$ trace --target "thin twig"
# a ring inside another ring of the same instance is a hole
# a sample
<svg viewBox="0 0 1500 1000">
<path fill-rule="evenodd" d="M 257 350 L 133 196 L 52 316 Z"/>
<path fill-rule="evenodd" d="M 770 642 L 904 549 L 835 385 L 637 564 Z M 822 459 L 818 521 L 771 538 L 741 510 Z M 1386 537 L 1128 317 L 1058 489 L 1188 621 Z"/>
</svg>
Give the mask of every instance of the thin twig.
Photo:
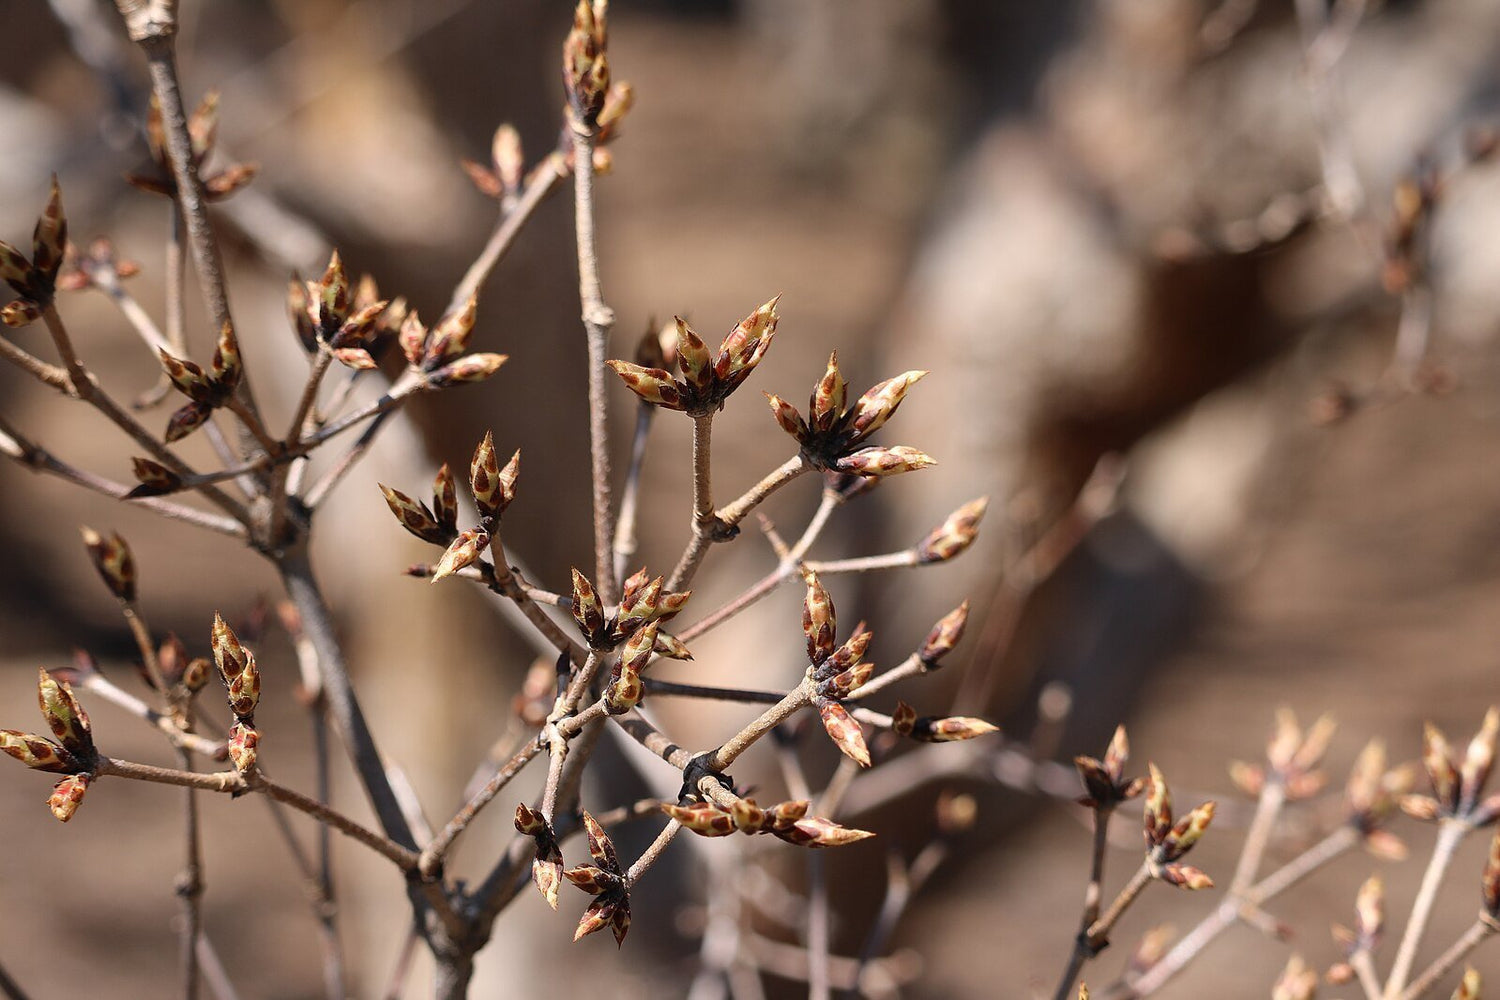
<svg viewBox="0 0 1500 1000">
<path fill-rule="evenodd" d="M 1084 964 L 1097 951 L 1090 943 L 1088 931 L 1099 917 L 1102 901 L 1104 872 L 1108 839 L 1108 825 L 1114 810 L 1113 804 L 1095 806 L 1092 811 L 1094 833 L 1091 860 L 1091 871 L 1078 932 L 1065 972 L 1054 995 L 1054 1000 L 1068 1000 Z"/>
<path fill-rule="evenodd" d="M 1400 994 L 1400 1000 L 1419 1000 L 1483 942 L 1500 931 L 1495 919 L 1483 913 L 1446 952 L 1413 981 L 1410 987 Z"/>
<path fill-rule="evenodd" d="M 593 155 L 597 129 L 575 116 L 570 116 L 574 153 L 575 226 L 579 275 L 579 293 L 588 346 L 588 384 L 596 585 L 606 606 L 619 600 L 619 588 L 613 564 L 615 516 L 612 491 L 608 412 L 606 353 L 614 316 L 603 300 L 596 247 L 593 190 L 594 174 Z"/>
<path fill-rule="evenodd" d="M 1462 841 L 1472 828 L 1465 820 L 1445 817 L 1441 824 L 1430 861 L 1424 875 L 1386 984 L 1385 996 L 1394 998 L 1402 995 L 1431 915 L 1438 891 Z"/>
<path fill-rule="evenodd" d="M 656 408 L 648 404 L 642 403 L 637 406 L 637 415 L 630 460 L 622 492 L 614 543 L 615 574 L 620 580 L 626 576 L 627 562 L 638 549 L 637 530 L 639 495 L 650 431 Z"/>
</svg>

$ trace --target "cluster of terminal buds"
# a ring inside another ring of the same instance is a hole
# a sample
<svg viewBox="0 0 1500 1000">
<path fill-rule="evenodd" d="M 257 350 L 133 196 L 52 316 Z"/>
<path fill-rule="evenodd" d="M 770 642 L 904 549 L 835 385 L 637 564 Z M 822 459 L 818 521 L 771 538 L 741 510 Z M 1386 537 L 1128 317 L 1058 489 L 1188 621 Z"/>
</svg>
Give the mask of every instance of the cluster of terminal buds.
<svg viewBox="0 0 1500 1000">
<path fill-rule="evenodd" d="M 67 244 L 67 223 L 62 204 L 59 186 L 54 175 L 51 182 L 49 198 L 34 228 L 32 252 L 29 259 L 16 247 L 0 240 L 0 276 L 18 296 L 0 309 L 0 321 L 11 327 L 21 327 L 33 322 L 42 316 L 44 309 L 52 303 Z"/>
<path fill-rule="evenodd" d="M 849 405 L 847 384 L 839 369 L 836 352 L 830 356 L 825 374 L 815 385 L 810 398 L 806 420 L 794 406 L 775 395 L 766 394 L 773 413 L 780 426 L 797 441 L 804 456 L 818 469 L 855 475 L 881 477 L 916 470 L 935 464 L 931 456 L 908 446 L 881 447 L 864 445 L 868 438 L 884 426 L 895 413 L 910 387 L 926 375 L 927 371 L 912 370 L 876 384 Z"/>
<path fill-rule="evenodd" d="M 679 318 L 675 320 L 676 337 L 671 359 L 681 376 L 677 377 L 660 365 L 668 363 L 665 356 L 654 367 L 615 359 L 607 363 L 634 393 L 646 402 L 699 418 L 722 409 L 730 395 L 751 375 L 771 345 L 779 318 L 776 298 L 758 308 L 736 326 L 723 340 L 717 353 L 711 352 L 701 337 Z"/>
<path fill-rule="evenodd" d="M 216 615 L 212 626 L 212 652 L 226 688 L 229 706 L 235 718 L 227 742 L 229 756 L 236 769 L 242 772 L 250 771 L 255 767 L 260 736 L 254 722 L 254 714 L 260 697 L 260 677 L 254 654 L 242 644 L 220 615 Z"/>
<path fill-rule="evenodd" d="M 232 163 L 211 173 L 203 170 L 216 145 L 219 117 L 219 94 L 210 90 L 187 119 L 191 165 L 201 180 L 207 201 L 223 200 L 250 183 L 258 171 L 256 164 Z M 174 173 L 159 99 L 153 95 L 148 108 L 145 132 L 153 172 L 126 174 L 126 181 L 141 190 L 175 199 L 177 195 L 177 180 Z"/>
<path fill-rule="evenodd" d="M 88 788 L 97 759 L 88 716 L 74 695 L 70 684 L 56 680 L 44 669 L 39 669 L 38 698 L 42 714 L 56 740 L 15 730 L 0 730 L 0 749 L 33 769 L 62 774 L 47 802 L 57 820 L 66 822 L 74 815 Z"/>
</svg>

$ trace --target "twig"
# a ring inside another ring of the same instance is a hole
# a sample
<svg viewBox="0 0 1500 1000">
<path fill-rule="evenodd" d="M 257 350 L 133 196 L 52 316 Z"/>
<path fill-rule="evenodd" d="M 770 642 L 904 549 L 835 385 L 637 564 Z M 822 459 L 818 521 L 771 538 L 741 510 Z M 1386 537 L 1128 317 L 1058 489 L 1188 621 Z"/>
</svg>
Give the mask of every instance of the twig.
<svg viewBox="0 0 1500 1000">
<path fill-rule="evenodd" d="M 627 885 L 634 886 L 655 863 L 681 830 L 681 825 L 675 819 L 669 821 L 652 843 L 630 867 L 625 878 Z"/>
<path fill-rule="evenodd" d="M 1450 948 L 1420 975 L 1413 982 L 1405 991 L 1399 994 L 1401 1000 L 1419 1000 L 1484 941 L 1500 931 L 1500 926 L 1487 914 L 1482 914 Z"/>
<path fill-rule="evenodd" d="M 0 963 L 0 993 L 4 994 L 6 1000 L 28 1000 L 27 996 L 16 982 Z"/>
<path fill-rule="evenodd" d="M 389 839 L 374 832 L 335 810 L 309 797 L 273 782 L 263 776 L 248 777 L 236 771 L 223 771 L 204 773 L 164 768 L 111 758 L 102 758 L 95 772 L 96 776 L 113 776 L 228 794 L 241 794 L 251 791 L 258 791 L 344 833 L 385 857 L 406 872 L 415 871 L 418 858 L 416 853 Z"/>
<path fill-rule="evenodd" d="M 184 867 L 178 878 L 175 889 L 182 903 L 184 925 L 183 929 L 182 958 L 183 994 L 186 1000 L 196 1000 L 199 994 L 199 964 L 196 944 L 201 932 L 201 916 L 200 903 L 203 891 L 201 848 L 196 792 L 190 787 L 184 790 L 185 842 L 185 854 Z M 187 749 L 178 749 L 179 765 L 186 773 L 193 770 L 192 754 Z"/>
<path fill-rule="evenodd" d="M 570 114 L 574 151 L 575 225 L 579 274 L 579 293 L 588 346 L 588 384 L 590 440 L 592 455 L 592 486 L 596 585 L 606 606 L 619 600 L 619 585 L 614 573 L 614 519 L 609 438 L 606 353 L 614 316 L 603 300 L 595 241 L 593 186 L 594 176 L 593 154 L 597 128 Z"/>
<path fill-rule="evenodd" d="M 1386 985 L 1386 996 L 1393 998 L 1402 996 L 1430 917 L 1441 884 L 1461 842 L 1472 828 L 1465 820 L 1445 817 L 1441 824 L 1430 861 L 1421 883 Z"/>
<path fill-rule="evenodd" d="M 1099 918 L 1102 901 L 1104 871 L 1108 841 L 1108 825 L 1114 810 L 1113 804 L 1095 806 L 1092 811 L 1094 830 L 1090 879 L 1086 889 L 1084 906 L 1074 946 L 1064 973 L 1054 994 L 1054 1000 L 1068 1000 L 1084 964 L 1097 950 L 1090 941 L 1089 930 Z"/>
<path fill-rule="evenodd" d="M 517 235 L 538 206 L 557 189 L 568 173 L 563 156 L 552 154 L 535 171 L 512 209 L 504 214 L 480 255 L 470 266 L 452 294 L 447 311 L 451 313 L 460 310 L 471 296 L 477 295 L 485 281 L 513 244 Z"/>
<path fill-rule="evenodd" d="M 650 431 L 656 407 L 641 402 L 637 407 L 637 415 L 630 460 L 622 491 L 614 544 L 615 575 L 622 580 L 626 575 L 627 563 L 638 548 L 637 529 L 639 494 Z"/>
<path fill-rule="evenodd" d="M 227 971 L 211 941 L 206 935 L 200 932 L 197 941 L 197 956 L 202 977 L 219 1000 L 239 1000 L 239 996 L 228 976 Z"/>
</svg>

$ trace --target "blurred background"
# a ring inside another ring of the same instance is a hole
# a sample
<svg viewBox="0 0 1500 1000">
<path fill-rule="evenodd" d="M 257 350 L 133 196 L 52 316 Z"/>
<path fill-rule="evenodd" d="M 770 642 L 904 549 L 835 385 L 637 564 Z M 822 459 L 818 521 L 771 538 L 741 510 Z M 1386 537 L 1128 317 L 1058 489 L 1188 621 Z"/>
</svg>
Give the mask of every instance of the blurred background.
<svg viewBox="0 0 1500 1000">
<path fill-rule="evenodd" d="M 834 349 L 855 390 L 908 368 L 931 369 L 885 434 L 940 461 L 845 508 L 812 555 L 865 555 L 906 547 L 971 497 L 992 498 L 982 542 L 950 566 L 836 580 L 841 622 L 871 621 L 876 663 L 895 663 L 962 597 L 976 610 L 948 671 L 901 694 L 924 712 L 986 715 L 1040 760 L 1101 753 L 1116 722 L 1129 724 L 1138 768 L 1154 759 L 1187 800 L 1226 800 L 1196 862 L 1227 880 L 1249 810 L 1233 796 L 1224 765 L 1259 756 L 1278 705 L 1341 722 L 1328 762 L 1335 787 L 1367 738 L 1385 738 L 1395 760 L 1416 757 L 1424 718 L 1464 740 L 1496 696 L 1500 553 L 1500 173 L 1482 155 L 1500 91 L 1500 6 L 1489 0 L 825 0 L 617 0 L 611 11 L 611 65 L 637 94 L 598 194 L 604 296 L 617 313 L 614 356 L 676 313 L 712 340 L 773 294 L 782 295 L 776 348 L 715 426 L 717 489 L 732 496 L 786 457 L 788 443 L 758 405 L 761 388 L 798 402 Z M 331 248 L 433 320 L 493 226 L 497 209 L 458 168 L 461 156 L 485 162 L 496 125 L 514 123 L 532 164 L 554 146 L 562 120 L 558 65 L 570 4 L 457 0 L 190 0 L 183 5 L 182 69 L 188 101 L 220 91 L 219 159 L 259 163 L 255 184 L 215 208 L 242 345 L 266 408 L 289 411 L 305 365 L 285 313 L 286 278 L 320 274 Z M 569 196 L 545 204 L 481 295 L 475 345 L 513 359 L 488 385 L 418 401 L 319 514 L 316 552 L 377 734 L 438 823 L 505 724 L 531 656 L 477 592 L 400 575 L 432 553 L 393 524 L 375 481 L 420 494 L 441 461 L 462 469 L 485 430 L 526 458 L 506 537 L 545 587 L 589 562 L 587 427 Z M 974 795 L 979 815 L 896 927 L 878 996 L 1049 996 L 1076 929 L 1088 857 L 1087 814 L 972 756 L 925 755 L 897 793 L 851 791 L 847 820 L 882 836 L 824 857 L 835 903 L 834 953 L 859 955 L 886 887 L 887 855 L 911 859 L 933 835 L 933 801 L 945 787 Z M 178 797 L 102 782 L 66 829 L 47 815 L 43 780 L 10 766 L 0 785 L 0 962 L 35 996 L 157 997 L 174 990 Z M 0 465 L 0 724 L 34 728 L 33 672 L 87 648 L 125 686 L 133 681 L 131 638 L 78 541 L 78 524 L 121 531 L 134 548 L 150 622 L 204 652 L 213 611 L 242 622 L 277 581 L 252 553 L 6 464 Z M 159 317 L 165 206 L 120 179 L 145 165 L 143 68 L 107 2 L 0 0 L 0 238 L 23 245 L 55 170 L 75 241 L 106 233 L 143 270 L 131 290 Z M 565 889 L 562 916 L 528 893 L 500 921 L 474 996 L 603 985 L 618 996 L 797 996 L 794 961 L 758 979 L 742 957 L 699 977 L 700 942 L 739 846 L 682 841 L 641 889 L 627 948 L 568 943 L 582 896 Z M 319 997 L 318 954 L 303 892 L 259 802 L 209 801 L 206 922 L 243 997 Z M 1273 908 L 1298 934 L 1290 944 L 1238 927 L 1162 995 L 1263 997 L 1293 946 L 1322 968 L 1342 957 L 1327 933 L 1368 873 L 1384 871 L 1396 914 L 1414 892 L 1431 829 L 1402 822 L 1417 857 L 1399 866 L 1351 855 Z M 669 676 L 745 686 L 789 685 L 800 673 L 799 595 L 790 588 L 694 648 L 697 659 Z M 352 846 L 340 847 L 340 890 L 355 996 L 381 996 L 405 931 L 400 880 Z M 5 419 L 75 464 L 128 481 L 128 443 L 94 417 L 6 369 L 0 376 Z M 653 429 L 640 559 L 660 571 L 680 551 L 690 504 L 689 421 L 665 413 Z M 290 645 L 273 627 L 256 647 L 266 678 L 263 749 L 283 782 L 308 787 L 308 741 Z M 123 397 L 150 388 L 158 369 L 102 295 L 79 292 L 61 304 L 87 361 Z M 1218 899 L 1153 887 L 1087 978 L 1107 983 L 1148 926 L 1191 927 Z M 712 554 L 693 604 L 712 608 L 775 566 L 770 546 L 750 531 Z M 595 812 L 673 784 L 666 769 L 608 745 L 584 801 Z M 1471 922 L 1484 844 L 1461 854 L 1422 955 L 1434 954 Z M 168 764 L 165 748 L 125 713 L 93 703 L 95 735 L 111 754 Z M 660 716 L 683 745 L 713 745 L 749 714 L 661 704 Z M 470 833 L 459 867 L 478 876 L 509 837 L 510 799 Z M 1338 808 L 1330 801 L 1296 809 L 1268 855 L 1284 861 L 1317 837 Z M 771 876 L 751 907 L 802 891 L 805 858 L 759 851 Z M 806 481 L 766 507 L 784 534 L 796 535 L 818 500 Z M 1134 808 L 1117 833 L 1111 889 L 1137 864 Z M 734 773 L 778 797 L 776 761 L 764 754 Z M 625 456 L 634 402 L 616 390 L 617 455 Z M 207 326 L 189 294 L 189 343 L 206 357 Z M 816 784 L 836 761 L 810 739 L 806 765 Z M 797 940 L 763 912 L 755 940 Z M 338 801 L 364 809 L 352 777 L 340 776 Z M 31 327 L 9 335 L 40 352 L 46 335 Z"/>
</svg>

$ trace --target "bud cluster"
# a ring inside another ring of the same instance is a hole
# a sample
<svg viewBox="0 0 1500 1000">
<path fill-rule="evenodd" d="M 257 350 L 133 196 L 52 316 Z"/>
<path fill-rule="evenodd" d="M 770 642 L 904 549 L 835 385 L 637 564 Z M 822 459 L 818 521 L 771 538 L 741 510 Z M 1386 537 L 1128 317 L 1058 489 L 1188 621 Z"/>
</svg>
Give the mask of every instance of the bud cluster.
<svg viewBox="0 0 1500 1000">
<path fill-rule="evenodd" d="M 1117 728 L 1102 760 L 1082 755 L 1075 757 L 1074 763 L 1083 781 L 1087 793 L 1079 803 L 1096 810 L 1111 809 L 1139 795 L 1145 787 L 1146 779 L 1141 777 L 1129 778 L 1124 777 L 1124 768 L 1129 758 L 1129 743 L 1124 725 Z"/>
<path fill-rule="evenodd" d="M 624 581 L 620 603 L 613 616 L 609 615 L 591 581 L 575 567 L 572 571 L 572 614 L 588 647 L 599 652 L 612 650 L 649 626 L 657 626 L 675 617 L 682 610 L 692 592 L 664 592 L 664 577 L 650 578 L 644 566 Z M 691 659 L 691 654 L 680 640 L 654 628 L 650 650 L 638 649 L 634 655 L 638 658 L 637 667 L 643 667 L 651 651 L 675 659 Z"/>
<path fill-rule="evenodd" d="M 610 926 L 618 945 L 623 943 L 631 922 L 629 887 L 614 846 L 605 831 L 586 810 L 583 814 L 589 852 L 596 864 L 580 866 L 564 871 L 563 875 L 574 885 L 595 897 L 578 924 L 574 937 L 575 941 Z"/>
<path fill-rule="evenodd" d="M 722 341 L 717 354 L 712 353 L 698 334 L 679 318 L 675 322 L 676 339 L 674 363 L 681 377 L 676 377 L 666 369 L 617 360 L 607 362 L 631 390 L 647 403 L 701 417 L 721 409 L 728 398 L 750 375 L 763 358 L 773 339 L 779 317 L 776 311 L 777 299 L 772 299 L 761 306 L 737 325 Z"/>
<path fill-rule="evenodd" d="M 1170 884 L 1189 889 L 1212 888 L 1213 880 L 1201 870 L 1178 862 L 1199 840 L 1212 820 L 1217 805 L 1212 801 L 1201 804 L 1175 823 L 1169 789 L 1159 769 L 1153 764 L 1147 764 L 1150 774 L 1144 808 L 1144 833 L 1147 850 L 1147 859 L 1154 877 Z"/>
<path fill-rule="evenodd" d="M 1427 724 L 1424 731 L 1422 761 L 1432 787 L 1432 795 L 1405 795 L 1401 801 L 1401 808 L 1411 816 L 1422 820 L 1455 819 L 1472 826 L 1483 826 L 1495 821 L 1500 812 L 1500 791 L 1482 798 L 1494 763 L 1497 741 L 1500 736 L 1500 709 L 1491 706 L 1460 761 L 1455 755 L 1444 733 L 1436 725 Z"/>
<path fill-rule="evenodd" d="M 305 282 L 294 277 L 288 285 L 288 306 L 294 330 L 303 349 L 310 354 L 326 348 L 340 364 L 357 371 L 375 369 L 377 357 L 409 316 L 404 298 L 388 301 L 380 298 L 378 286 L 370 275 L 362 275 L 357 285 L 352 285 L 339 253 L 335 250 L 323 275 L 316 281 Z"/>
<path fill-rule="evenodd" d="M 171 415 L 164 436 L 165 440 L 170 443 L 187 436 L 208 420 L 213 411 L 228 402 L 242 378 L 243 369 L 236 336 L 231 325 L 226 321 L 222 326 L 210 366 L 207 370 L 192 361 L 176 358 L 164 349 L 158 351 L 161 364 L 173 386 L 190 401 Z"/>
<path fill-rule="evenodd" d="M 0 750 L 31 768 L 66 775 L 56 785 L 47 805 L 57 819 L 67 823 L 82 801 L 98 758 L 92 737 L 89 718 L 67 682 L 56 679 L 44 669 L 38 669 L 38 704 L 54 738 L 13 730 L 0 730 Z"/>
<path fill-rule="evenodd" d="M 688 830 L 704 837 L 722 837 L 738 832 L 750 835 L 769 834 L 795 846 L 815 848 L 842 846 L 874 836 L 871 832 L 842 826 L 827 818 L 807 815 L 810 805 L 808 800 L 786 801 L 767 808 L 759 807 L 753 799 L 736 797 L 728 812 L 712 802 L 697 802 L 686 805 L 663 803 L 661 809 Z"/>
<path fill-rule="evenodd" d="M 552 909 L 556 910 L 558 905 L 558 893 L 563 875 L 563 858 L 554 831 L 542 813 L 522 803 L 517 806 L 514 824 L 518 832 L 533 839 L 535 847 L 532 869 L 534 883 Z"/>
<path fill-rule="evenodd" d="M 236 718 L 227 740 L 230 759 L 239 772 L 252 771 L 256 763 L 259 733 L 254 724 L 254 714 L 260 695 L 260 678 L 254 655 L 216 612 L 211 635 L 213 656 L 226 688 L 229 707 Z"/>
<path fill-rule="evenodd" d="M 908 446 L 864 447 L 865 440 L 881 428 L 894 414 L 910 388 L 928 372 L 912 370 L 877 384 L 849 405 L 847 387 L 834 353 L 830 357 L 825 374 L 813 388 L 806 420 L 792 404 L 773 394 L 766 395 L 779 426 L 798 441 L 803 455 L 818 469 L 866 477 L 883 477 L 920 469 L 936 463 L 930 456 Z"/>
<path fill-rule="evenodd" d="M 219 114 L 219 94 L 210 90 L 188 118 L 187 126 L 189 137 L 191 168 L 201 178 L 205 200 L 212 202 L 225 199 L 251 182 L 258 170 L 255 164 L 232 163 L 221 169 L 210 172 L 202 169 L 216 143 Z M 177 183 L 167 142 L 161 106 L 154 93 L 150 101 L 146 125 L 146 139 L 154 172 L 126 174 L 126 181 L 141 190 L 175 199 L 177 195 Z"/>
<path fill-rule="evenodd" d="M 67 242 L 67 223 L 56 176 L 51 179 L 49 199 L 34 228 L 32 254 L 29 260 L 18 248 L 0 240 L 0 277 L 16 292 L 17 298 L 0 308 L 0 321 L 11 327 L 23 327 L 41 317 L 43 311 L 53 301 L 59 272 L 63 264 Z"/>
<path fill-rule="evenodd" d="M 860 726 L 841 702 L 868 681 L 873 672 L 873 664 L 860 662 L 874 635 L 861 622 L 843 644 L 835 648 L 836 612 L 830 596 L 814 571 L 807 574 L 802 623 L 810 664 L 807 674 L 813 685 L 813 702 L 826 732 L 841 752 L 865 768 L 871 765 L 869 752 Z"/>
</svg>

